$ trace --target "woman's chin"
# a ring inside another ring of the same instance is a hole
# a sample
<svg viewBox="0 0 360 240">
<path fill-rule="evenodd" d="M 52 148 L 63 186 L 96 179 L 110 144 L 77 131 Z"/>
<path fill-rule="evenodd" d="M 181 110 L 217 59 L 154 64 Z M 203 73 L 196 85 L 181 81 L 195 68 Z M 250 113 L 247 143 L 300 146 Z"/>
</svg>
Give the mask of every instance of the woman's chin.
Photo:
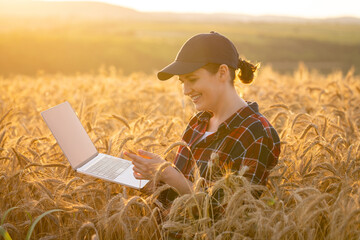
<svg viewBox="0 0 360 240">
<path fill-rule="evenodd" d="M 203 106 L 200 104 L 195 104 L 194 102 L 195 109 L 198 111 L 204 111 L 205 110 Z"/>
</svg>

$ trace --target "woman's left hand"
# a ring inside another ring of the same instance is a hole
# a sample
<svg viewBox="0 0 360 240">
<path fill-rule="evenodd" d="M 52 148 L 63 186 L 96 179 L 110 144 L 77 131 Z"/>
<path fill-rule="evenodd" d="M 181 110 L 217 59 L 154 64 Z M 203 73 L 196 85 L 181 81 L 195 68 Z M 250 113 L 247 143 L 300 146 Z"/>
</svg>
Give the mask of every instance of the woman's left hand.
<svg viewBox="0 0 360 240">
<path fill-rule="evenodd" d="M 160 166 L 166 162 L 166 160 L 162 159 L 159 155 L 149 152 L 142 150 L 138 150 L 138 154 L 128 152 L 124 152 L 125 155 L 132 159 L 134 173 L 134 177 L 137 179 L 146 179 L 150 180 L 154 178 Z"/>
</svg>

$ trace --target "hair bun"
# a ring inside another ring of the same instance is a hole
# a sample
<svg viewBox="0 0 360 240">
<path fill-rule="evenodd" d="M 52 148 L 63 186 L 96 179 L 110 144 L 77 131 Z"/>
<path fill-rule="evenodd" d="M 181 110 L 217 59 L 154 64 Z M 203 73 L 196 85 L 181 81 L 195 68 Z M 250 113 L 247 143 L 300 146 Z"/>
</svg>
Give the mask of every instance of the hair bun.
<svg viewBox="0 0 360 240">
<path fill-rule="evenodd" d="M 242 83 L 247 84 L 251 83 L 254 79 L 254 77 L 255 73 L 259 66 L 259 64 L 254 65 L 247 61 L 240 58 L 238 63 L 238 67 L 240 70 L 238 76 Z"/>
</svg>

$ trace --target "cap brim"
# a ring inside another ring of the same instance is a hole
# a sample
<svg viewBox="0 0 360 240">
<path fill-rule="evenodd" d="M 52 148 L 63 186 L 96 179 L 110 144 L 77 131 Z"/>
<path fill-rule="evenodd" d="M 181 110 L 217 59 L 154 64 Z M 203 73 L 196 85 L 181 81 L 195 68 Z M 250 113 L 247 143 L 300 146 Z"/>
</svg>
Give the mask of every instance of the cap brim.
<svg viewBox="0 0 360 240">
<path fill-rule="evenodd" d="M 159 71 L 157 75 L 158 79 L 163 81 L 168 79 L 175 75 L 179 75 L 186 74 L 190 73 L 200 68 L 205 65 L 206 65 L 206 63 L 190 62 L 191 63 L 187 62 L 175 61 L 174 62 L 170 64 L 164 68 L 160 71 Z"/>
</svg>

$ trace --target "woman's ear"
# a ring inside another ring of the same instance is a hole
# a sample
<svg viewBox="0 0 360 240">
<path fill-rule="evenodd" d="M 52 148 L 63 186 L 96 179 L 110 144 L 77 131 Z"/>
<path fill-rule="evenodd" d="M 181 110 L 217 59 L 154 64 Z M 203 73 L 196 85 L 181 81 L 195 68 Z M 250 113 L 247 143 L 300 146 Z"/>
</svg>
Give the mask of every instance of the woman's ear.
<svg viewBox="0 0 360 240">
<path fill-rule="evenodd" d="M 223 64 L 219 66 L 218 72 L 220 80 L 225 82 L 226 80 L 227 82 L 230 76 L 229 73 L 230 75 L 229 67 L 225 64 Z"/>
</svg>

